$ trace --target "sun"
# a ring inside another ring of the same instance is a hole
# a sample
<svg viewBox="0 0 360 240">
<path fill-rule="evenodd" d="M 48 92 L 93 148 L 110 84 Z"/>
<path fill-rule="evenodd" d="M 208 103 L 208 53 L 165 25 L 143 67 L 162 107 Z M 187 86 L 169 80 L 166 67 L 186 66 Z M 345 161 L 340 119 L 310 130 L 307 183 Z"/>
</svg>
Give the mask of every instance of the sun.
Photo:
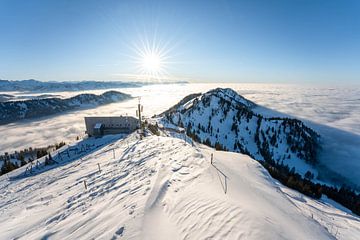
<svg viewBox="0 0 360 240">
<path fill-rule="evenodd" d="M 167 59 L 163 52 L 160 49 L 156 48 L 146 48 L 139 51 L 137 64 L 139 72 L 142 77 L 143 78 L 147 80 L 161 80 L 166 74 L 166 59 Z"/>
<path fill-rule="evenodd" d="M 142 67 L 145 72 L 152 73 L 157 73 L 161 71 L 162 65 L 162 60 L 159 54 L 155 53 L 151 53 L 144 55 L 142 61 Z"/>
<path fill-rule="evenodd" d="M 171 57 L 169 55 L 170 51 L 169 44 L 158 40 L 156 38 L 150 39 L 145 37 L 138 42 L 134 42 L 131 48 L 135 54 L 132 57 L 136 66 L 138 79 L 142 80 L 153 81 L 161 81 L 169 78 L 168 67 L 171 62 L 169 61 Z"/>
</svg>

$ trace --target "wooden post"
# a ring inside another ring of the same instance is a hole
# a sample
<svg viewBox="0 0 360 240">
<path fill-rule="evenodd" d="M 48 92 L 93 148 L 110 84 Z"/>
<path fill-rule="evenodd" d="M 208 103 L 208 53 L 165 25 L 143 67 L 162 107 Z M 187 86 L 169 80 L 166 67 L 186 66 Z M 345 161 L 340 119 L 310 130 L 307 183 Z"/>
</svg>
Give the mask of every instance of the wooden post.
<svg viewBox="0 0 360 240">
<path fill-rule="evenodd" d="M 211 153 L 211 164 L 213 164 L 213 153 Z"/>
<path fill-rule="evenodd" d="M 84 185 L 86 191 L 87 189 L 87 187 L 86 180 L 84 180 Z"/>
<path fill-rule="evenodd" d="M 98 167 L 100 173 L 101 171 L 100 164 L 98 162 Z"/>
<path fill-rule="evenodd" d="M 113 147 L 113 157 L 115 160 L 115 149 Z"/>
</svg>

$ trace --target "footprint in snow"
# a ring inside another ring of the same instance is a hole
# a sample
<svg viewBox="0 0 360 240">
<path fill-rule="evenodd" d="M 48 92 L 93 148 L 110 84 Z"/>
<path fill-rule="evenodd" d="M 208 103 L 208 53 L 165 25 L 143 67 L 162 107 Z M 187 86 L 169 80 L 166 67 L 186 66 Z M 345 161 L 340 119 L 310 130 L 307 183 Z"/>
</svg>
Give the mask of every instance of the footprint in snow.
<svg viewBox="0 0 360 240">
<path fill-rule="evenodd" d="M 147 187 L 144 192 L 143 195 L 146 195 L 149 190 L 151 190 L 151 188 L 149 187 Z"/>
<path fill-rule="evenodd" d="M 136 204 L 135 204 L 131 206 L 129 211 L 129 215 L 132 215 L 133 214 L 135 210 Z"/>
<path fill-rule="evenodd" d="M 122 227 L 118 229 L 115 233 L 115 234 L 111 239 L 111 240 L 115 240 L 119 238 L 116 236 L 118 236 L 122 237 L 124 232 L 124 227 Z"/>
<path fill-rule="evenodd" d="M 179 170 L 183 167 L 182 165 L 178 163 L 175 163 L 171 165 L 172 171 L 175 172 Z"/>
<path fill-rule="evenodd" d="M 118 235 L 122 236 L 124 231 L 124 227 L 119 228 L 116 232 L 116 235 Z"/>
</svg>

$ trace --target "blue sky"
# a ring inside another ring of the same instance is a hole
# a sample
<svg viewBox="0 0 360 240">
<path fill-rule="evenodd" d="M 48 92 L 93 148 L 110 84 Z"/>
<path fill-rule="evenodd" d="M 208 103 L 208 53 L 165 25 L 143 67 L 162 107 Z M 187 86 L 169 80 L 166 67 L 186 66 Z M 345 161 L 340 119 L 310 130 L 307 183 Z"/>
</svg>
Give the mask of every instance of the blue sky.
<svg viewBox="0 0 360 240">
<path fill-rule="evenodd" d="M 0 79 L 27 79 L 32 78 L 42 80 L 129 80 L 138 79 L 140 58 L 133 47 L 142 49 L 142 42 L 153 44 L 166 52 L 163 67 L 163 77 L 175 80 L 184 80 L 200 82 L 261 82 L 318 83 L 358 83 L 360 74 L 360 1 L 307 0 L 221 1 L 67 1 L 58 0 L 36 1 L 0 0 Z"/>
</svg>

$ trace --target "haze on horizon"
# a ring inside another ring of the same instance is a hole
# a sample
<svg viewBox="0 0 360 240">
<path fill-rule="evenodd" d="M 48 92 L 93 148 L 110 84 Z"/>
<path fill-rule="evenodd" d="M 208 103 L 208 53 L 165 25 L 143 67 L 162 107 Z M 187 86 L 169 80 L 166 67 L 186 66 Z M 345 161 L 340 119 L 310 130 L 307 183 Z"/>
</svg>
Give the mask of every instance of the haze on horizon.
<svg viewBox="0 0 360 240">
<path fill-rule="evenodd" d="M 0 5 L 0 27 L 1 31 L 0 46 L 0 79 L 30 79 L 63 81 L 96 80 L 183 80 L 197 82 L 249 82 L 314 83 L 318 84 L 329 83 L 353 84 L 359 82 L 360 67 L 360 1 L 284 1 L 174 1 L 121 1 L 109 0 L 105 2 L 93 1 L 39 1 L 1 0 Z"/>
</svg>

